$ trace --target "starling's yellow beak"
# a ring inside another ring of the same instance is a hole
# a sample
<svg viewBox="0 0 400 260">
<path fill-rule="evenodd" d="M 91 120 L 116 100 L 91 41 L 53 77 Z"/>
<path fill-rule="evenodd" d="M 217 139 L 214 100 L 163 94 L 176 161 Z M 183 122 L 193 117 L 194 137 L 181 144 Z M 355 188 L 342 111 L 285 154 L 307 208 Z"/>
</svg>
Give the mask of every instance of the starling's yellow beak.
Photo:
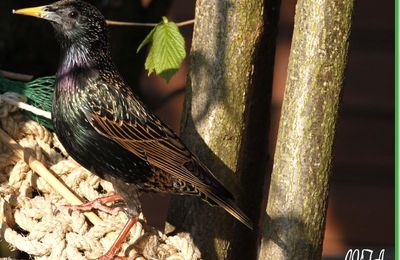
<svg viewBox="0 0 400 260">
<path fill-rule="evenodd" d="M 60 24 L 62 23 L 62 18 L 57 13 L 57 9 L 55 6 L 51 5 L 47 5 L 45 6 L 34 7 L 15 10 L 13 10 L 14 15 L 15 14 L 26 15 L 44 19 Z"/>
<path fill-rule="evenodd" d="M 45 18 L 49 13 L 47 10 L 46 6 L 38 6 L 40 7 L 25 8 L 23 9 L 13 10 L 13 14 L 17 14 L 24 15 L 32 16 L 40 18 Z"/>
</svg>

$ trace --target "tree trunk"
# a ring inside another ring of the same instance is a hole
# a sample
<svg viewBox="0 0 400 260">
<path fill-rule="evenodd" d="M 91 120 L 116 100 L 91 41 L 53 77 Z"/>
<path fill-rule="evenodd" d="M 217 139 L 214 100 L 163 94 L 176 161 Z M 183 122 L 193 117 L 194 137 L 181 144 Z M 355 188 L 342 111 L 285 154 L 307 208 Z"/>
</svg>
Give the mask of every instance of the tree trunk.
<svg viewBox="0 0 400 260">
<path fill-rule="evenodd" d="M 265 226 L 260 259 L 321 259 L 322 246 L 326 215 L 329 178 L 332 150 L 338 107 L 346 62 L 353 7 L 353 0 L 299 0 L 296 9 L 295 26 L 282 111 L 267 208 L 268 219 Z"/>
<path fill-rule="evenodd" d="M 236 197 L 238 204 L 255 222 L 255 230 L 251 231 L 220 208 L 212 208 L 198 198 L 188 197 L 174 197 L 169 214 L 169 222 L 179 230 L 190 232 L 204 259 L 256 259 L 261 234 L 257 224 L 263 211 L 262 202 L 266 170 L 267 154 L 267 135 L 269 123 L 269 110 L 271 95 L 276 33 L 280 0 L 213 0 L 198 0 L 196 4 L 196 17 L 190 59 L 191 68 L 186 96 L 185 107 L 181 136 L 190 149 L 199 157 Z"/>
</svg>

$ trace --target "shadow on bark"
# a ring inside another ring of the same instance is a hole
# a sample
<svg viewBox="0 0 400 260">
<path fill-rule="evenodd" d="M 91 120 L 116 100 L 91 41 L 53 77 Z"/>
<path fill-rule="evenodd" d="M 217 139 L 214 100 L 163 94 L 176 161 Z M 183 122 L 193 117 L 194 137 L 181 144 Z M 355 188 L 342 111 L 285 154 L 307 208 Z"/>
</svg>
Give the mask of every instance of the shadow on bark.
<svg viewBox="0 0 400 260">
<path fill-rule="evenodd" d="M 272 219 L 268 217 L 266 218 L 264 230 L 268 230 L 268 233 L 264 234 L 263 239 L 268 243 L 274 243 L 282 250 L 284 259 L 299 259 L 303 259 L 304 255 L 308 255 L 308 259 L 320 259 L 321 252 L 313 252 L 313 248 L 316 246 L 312 244 L 312 239 L 307 238 L 305 224 L 298 218 L 291 218 L 282 216 L 277 218 Z M 262 254 L 259 259 L 267 259 Z M 288 234 L 301 234 L 297 236 L 291 236 Z M 281 237 L 277 234 L 286 234 L 286 236 Z M 302 255 L 296 255 L 296 252 L 302 252 Z M 297 250 L 293 250 L 294 247 Z"/>
</svg>

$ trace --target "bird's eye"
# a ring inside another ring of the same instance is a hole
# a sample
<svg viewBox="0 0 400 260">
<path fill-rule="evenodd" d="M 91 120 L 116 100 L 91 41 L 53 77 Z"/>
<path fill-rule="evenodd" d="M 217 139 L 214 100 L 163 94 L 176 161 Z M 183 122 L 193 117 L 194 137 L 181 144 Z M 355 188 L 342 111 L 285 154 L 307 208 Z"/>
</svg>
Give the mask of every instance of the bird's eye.
<svg viewBox="0 0 400 260">
<path fill-rule="evenodd" d="M 77 18 L 78 16 L 78 12 L 74 11 L 72 11 L 67 15 L 71 18 Z"/>
</svg>

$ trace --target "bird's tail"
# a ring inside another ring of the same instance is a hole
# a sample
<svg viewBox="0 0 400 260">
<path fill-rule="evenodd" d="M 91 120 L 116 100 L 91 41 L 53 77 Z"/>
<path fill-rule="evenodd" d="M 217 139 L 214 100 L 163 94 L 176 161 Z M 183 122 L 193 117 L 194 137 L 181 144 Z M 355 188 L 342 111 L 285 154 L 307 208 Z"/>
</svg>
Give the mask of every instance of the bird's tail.
<svg viewBox="0 0 400 260">
<path fill-rule="evenodd" d="M 253 224 L 252 222 L 246 214 L 241 211 L 241 210 L 236 204 L 233 198 L 233 196 L 228 197 L 224 196 L 218 196 L 217 194 L 213 193 L 209 193 L 205 192 L 209 202 L 210 200 L 217 205 L 221 207 L 238 220 L 245 225 L 250 229 L 253 230 Z"/>
<path fill-rule="evenodd" d="M 253 230 L 253 224 L 249 217 L 244 213 L 241 210 L 236 204 L 233 195 L 224 186 L 212 173 L 207 167 L 198 160 L 197 161 L 200 167 L 196 168 L 201 172 L 197 174 L 202 176 L 206 180 L 207 186 L 197 189 L 203 194 L 202 198 L 206 201 L 211 205 L 217 205 L 221 207 L 234 217 L 245 225 L 250 229 Z"/>
</svg>

